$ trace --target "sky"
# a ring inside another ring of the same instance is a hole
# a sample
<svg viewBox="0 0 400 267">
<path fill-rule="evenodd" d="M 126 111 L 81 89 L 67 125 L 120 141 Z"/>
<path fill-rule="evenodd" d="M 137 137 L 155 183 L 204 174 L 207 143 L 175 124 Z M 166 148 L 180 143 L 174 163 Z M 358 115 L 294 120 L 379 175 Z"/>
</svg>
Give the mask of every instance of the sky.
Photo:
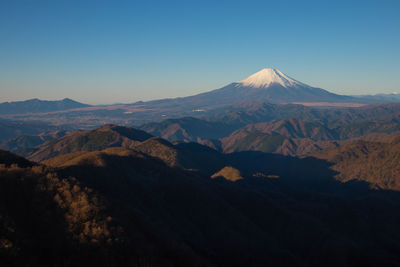
<svg viewBox="0 0 400 267">
<path fill-rule="evenodd" d="M 400 92 L 400 1 L 395 0 L 363 1 L 296 1 L 250 1 L 183 1 L 55 0 L 0 0 L 0 102 L 37 98 L 50 100 L 68 98 L 91 104 L 131 103 L 137 101 L 191 95 L 219 88 L 232 82 L 241 80 L 263 68 L 276 68 L 293 78 L 307 84 L 341 94 L 367 94 Z"/>
</svg>

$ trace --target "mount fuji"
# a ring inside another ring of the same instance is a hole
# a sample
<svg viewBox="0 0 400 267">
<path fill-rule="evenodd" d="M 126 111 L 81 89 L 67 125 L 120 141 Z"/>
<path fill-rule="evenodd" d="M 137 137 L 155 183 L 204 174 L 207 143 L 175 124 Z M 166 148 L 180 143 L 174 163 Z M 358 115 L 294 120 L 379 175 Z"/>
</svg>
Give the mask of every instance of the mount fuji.
<svg viewBox="0 0 400 267">
<path fill-rule="evenodd" d="M 271 68 L 265 68 L 238 82 L 234 82 L 219 89 L 191 96 L 172 99 L 167 99 L 151 101 L 145 103 L 151 105 L 155 104 L 166 108 L 179 107 L 204 109 L 230 105 L 241 102 L 264 102 L 277 104 L 292 103 L 359 103 L 363 100 L 354 97 L 335 94 L 323 89 L 310 86 L 296 80 L 281 72 L 280 70 Z"/>
<path fill-rule="evenodd" d="M 274 85 L 279 85 L 286 88 L 290 87 L 299 86 L 308 86 L 304 84 L 295 80 L 284 74 L 280 70 L 269 68 L 265 68 L 241 81 L 237 83 L 241 85 L 241 86 L 257 88 L 266 88 L 270 87 Z"/>
<path fill-rule="evenodd" d="M 222 88 L 186 98 L 186 100 L 190 100 L 205 101 L 209 103 L 230 104 L 237 102 L 250 101 L 259 101 L 273 103 L 313 102 L 351 102 L 356 100 L 352 97 L 335 94 L 323 89 L 313 87 L 298 81 L 281 72 L 279 69 L 266 68 L 257 72 L 241 81 L 232 83 Z"/>
</svg>

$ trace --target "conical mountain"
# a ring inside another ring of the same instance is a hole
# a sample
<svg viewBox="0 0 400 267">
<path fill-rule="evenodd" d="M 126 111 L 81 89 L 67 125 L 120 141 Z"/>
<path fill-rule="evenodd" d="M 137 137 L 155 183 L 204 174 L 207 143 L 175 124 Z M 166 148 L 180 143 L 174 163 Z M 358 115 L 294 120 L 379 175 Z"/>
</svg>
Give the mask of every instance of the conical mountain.
<svg viewBox="0 0 400 267">
<path fill-rule="evenodd" d="M 326 102 L 330 103 L 351 102 L 360 102 L 356 98 L 349 96 L 335 94 L 323 89 L 310 86 L 292 78 L 277 69 L 269 68 L 265 68 L 240 81 L 231 83 L 219 89 L 187 97 L 151 101 L 146 103 L 149 107 L 154 108 L 154 107 L 178 110 L 180 108 L 184 108 L 185 111 L 203 109 L 208 109 L 230 105 L 242 102 L 265 102 L 278 104 L 283 103 L 305 103 Z"/>
<path fill-rule="evenodd" d="M 355 100 L 352 97 L 335 94 L 320 88 L 316 88 L 300 82 L 283 73 L 277 69 L 265 68 L 241 81 L 232 83 L 222 88 L 183 99 L 184 100 L 190 100 L 194 102 L 224 105 L 227 104 L 233 104 L 238 102 L 259 101 L 273 103 L 313 102 L 350 102 Z"/>
<path fill-rule="evenodd" d="M 279 85 L 286 88 L 294 87 L 299 86 L 309 86 L 291 78 L 283 73 L 279 69 L 265 68 L 254 74 L 239 82 L 243 87 L 264 88 L 268 88 L 274 85 Z"/>
</svg>

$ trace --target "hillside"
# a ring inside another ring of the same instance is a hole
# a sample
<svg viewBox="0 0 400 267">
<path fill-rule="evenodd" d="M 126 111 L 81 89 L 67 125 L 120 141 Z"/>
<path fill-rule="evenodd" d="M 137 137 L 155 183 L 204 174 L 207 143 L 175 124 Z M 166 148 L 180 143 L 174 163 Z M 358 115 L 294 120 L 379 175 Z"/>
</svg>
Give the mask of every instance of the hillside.
<svg viewBox="0 0 400 267">
<path fill-rule="evenodd" d="M 77 131 L 71 132 L 60 138 L 51 140 L 37 147 L 33 153 L 28 156 L 28 158 L 34 161 L 40 161 L 64 154 L 75 152 L 100 150 L 111 147 L 132 147 L 140 142 L 152 137 L 151 135 L 143 131 L 135 129 L 113 125 L 106 125 L 94 130 L 88 131 Z"/>
<path fill-rule="evenodd" d="M 370 189 L 364 184 L 335 182 L 325 161 L 310 159 L 300 159 L 252 152 L 233 154 L 226 165 L 216 176 L 236 177 L 233 182 L 217 177 L 211 179 L 198 173 L 170 167 L 161 161 L 131 149 L 121 148 L 110 148 L 102 151 L 82 152 L 63 155 L 43 162 L 51 167 L 2 167 L 1 183 L 4 190 L 0 205 L 8 216 L 0 227 L 2 260 L 12 264 L 29 262 L 33 266 L 46 264 L 55 265 L 62 259 L 74 264 L 98 265 L 105 261 L 114 266 L 126 266 L 126 262 L 160 266 L 258 266 L 262 265 L 299 266 L 355 266 L 388 266 L 400 261 L 399 232 L 397 225 L 400 196 Z M 275 174 L 247 176 L 248 170 L 259 166 Z M 29 236 L 30 242 L 23 240 L 24 236 Z M 26 190 L 39 187 L 43 190 Z M 3 225 L 16 225 L 7 228 Z M 9 188 L 26 188 L 21 190 Z"/>
<path fill-rule="evenodd" d="M 192 140 L 222 152 L 227 153 L 238 151 L 261 151 L 271 153 L 279 153 L 284 155 L 303 156 L 325 149 L 335 147 L 355 139 L 376 140 L 400 133 L 399 123 L 400 119 L 400 105 L 396 103 L 380 105 L 373 105 L 356 108 L 315 109 L 299 105 L 278 105 L 252 102 L 239 104 L 217 110 L 201 119 L 187 118 L 170 120 L 149 124 L 147 128 L 155 135 L 170 140 Z M 205 131 L 200 129 L 194 125 L 204 126 Z M 220 135 L 230 133 L 224 137 Z M 221 126 L 225 131 L 221 131 Z"/>
<path fill-rule="evenodd" d="M 158 136 L 170 141 L 197 141 L 203 139 L 217 139 L 225 136 L 230 134 L 236 128 L 235 125 L 230 125 L 223 122 L 212 122 L 204 120 L 191 117 L 183 117 L 185 118 L 174 119 L 170 119 L 157 123 L 151 123 L 143 125 L 139 128 L 155 136 Z"/>
<path fill-rule="evenodd" d="M 242 103 L 216 112 L 202 119 L 189 117 L 168 120 L 142 125 L 140 128 L 170 141 L 198 142 L 221 152 L 229 153 L 237 151 L 261 151 L 271 153 L 279 153 L 285 155 L 293 155 L 303 156 L 324 149 L 338 146 L 349 141 L 366 136 L 383 136 L 399 133 L 400 109 L 399 104 L 372 105 L 360 108 L 320 109 L 315 109 L 299 105 L 278 105 L 262 103 Z M 34 136 L 21 136 L 3 143 L 1 147 L 38 161 L 59 155 L 76 151 L 90 151 L 120 146 L 128 148 L 132 148 L 152 136 L 144 132 L 140 134 L 146 137 L 138 139 L 134 136 L 130 137 L 123 132 L 119 133 L 106 127 L 102 130 L 96 130 L 85 132 L 77 131 L 60 139 L 52 140 L 42 135 Z M 42 144 L 46 139 L 50 142 Z M 88 134 L 94 136 L 88 138 Z"/>
<path fill-rule="evenodd" d="M 389 122 L 400 118 L 400 103 L 380 104 L 368 105 L 360 107 L 350 108 L 340 108 L 318 109 L 296 104 L 283 104 L 279 105 L 260 102 L 245 102 L 222 108 L 216 109 L 209 113 L 206 118 L 211 121 L 223 121 L 229 124 L 240 124 L 244 125 L 262 122 L 269 122 L 292 118 L 299 119 L 304 121 L 313 122 L 317 121 L 321 123 L 326 127 L 333 129 L 341 126 L 364 121 L 374 121 Z"/>
<path fill-rule="evenodd" d="M 224 155 L 206 146 L 194 143 L 185 143 L 177 142 L 173 144 L 166 140 L 157 137 L 153 137 L 149 134 L 143 131 L 132 128 L 116 126 L 117 125 L 107 125 L 90 131 L 76 131 L 70 132 L 59 138 L 52 139 L 26 152 L 30 160 L 38 161 L 38 162 L 71 153 L 77 153 L 93 151 L 97 151 L 109 148 L 118 147 L 129 148 L 161 160 L 171 167 L 179 167 L 185 169 L 196 170 L 207 174 L 211 174 L 223 167 Z"/>
<path fill-rule="evenodd" d="M 37 164 L 26 159 L 22 157 L 9 152 L 10 151 L 0 150 L 0 164 L 3 164 L 5 168 L 6 167 L 9 167 L 14 164 L 21 167 L 31 167 L 37 165 Z"/>
<path fill-rule="evenodd" d="M 37 135 L 21 135 L 1 144 L 0 143 L 0 148 L 6 150 L 25 156 L 27 155 L 36 149 L 35 147 L 40 145 L 50 140 L 62 137 L 68 132 L 64 130 L 57 130 L 55 131 L 41 133 Z"/>
<path fill-rule="evenodd" d="M 313 155 L 318 158 L 327 160 L 333 164 L 332 169 L 338 172 L 337 179 L 344 182 L 355 180 L 365 181 L 371 184 L 374 188 L 378 188 L 388 190 L 400 190 L 400 137 L 390 137 L 386 139 L 375 142 L 371 141 L 358 140 L 346 145 L 340 147 L 319 152 Z"/>
<path fill-rule="evenodd" d="M 16 121 L 12 120 L 0 119 L 0 144 L 4 143 L 12 139 L 22 135 L 37 135 L 49 131 L 53 131 L 58 128 L 50 124 L 38 121 Z"/>
<path fill-rule="evenodd" d="M 274 122 L 266 122 L 246 125 L 243 129 L 248 131 L 255 132 L 266 133 L 272 135 L 282 135 L 291 138 L 309 138 L 313 140 L 317 140 L 321 141 L 326 140 L 338 140 L 338 134 L 333 130 L 326 127 L 322 124 L 318 122 L 308 122 L 297 119 L 292 118 L 290 119 L 286 119 Z"/>
<path fill-rule="evenodd" d="M 303 156 L 328 148 L 339 146 L 342 142 L 333 140 L 325 141 L 316 141 L 309 138 L 290 138 L 283 135 L 276 134 L 264 133 L 257 131 L 238 130 L 231 135 L 220 140 L 219 146 L 224 153 L 229 153 L 243 151 L 260 151 L 268 153 L 274 153 L 293 156 Z M 253 125 L 248 128 L 252 129 Z"/>
<path fill-rule="evenodd" d="M 219 178 L 221 177 L 227 180 L 235 182 L 236 181 L 243 179 L 243 177 L 239 170 L 230 166 L 226 166 L 219 171 L 215 173 L 210 177 L 213 178 Z"/>
<path fill-rule="evenodd" d="M 83 186 L 75 178 L 62 178 L 54 171 L 0 150 L 0 193 L 2 197 L 0 201 L 0 266 L 54 266 L 68 263 L 73 265 L 100 264 L 105 261 L 116 262 L 116 258 L 106 257 L 121 244 L 122 239 L 120 226 L 110 217 L 102 198 L 97 195 L 91 190 Z"/>
</svg>

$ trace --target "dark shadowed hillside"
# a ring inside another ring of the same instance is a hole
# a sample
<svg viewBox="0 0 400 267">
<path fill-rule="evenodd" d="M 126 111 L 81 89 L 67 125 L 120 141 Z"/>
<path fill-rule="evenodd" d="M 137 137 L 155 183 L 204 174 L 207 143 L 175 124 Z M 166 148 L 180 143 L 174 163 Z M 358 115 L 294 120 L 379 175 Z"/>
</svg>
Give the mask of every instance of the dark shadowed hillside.
<svg viewBox="0 0 400 267">
<path fill-rule="evenodd" d="M 254 152 L 232 153 L 226 166 L 235 166 L 221 171 L 212 179 L 197 173 L 169 167 L 161 161 L 130 149 L 120 148 L 111 148 L 106 150 L 68 154 L 46 161 L 58 177 L 75 177 L 81 188 L 88 188 L 88 196 L 95 194 L 104 201 L 101 214 L 112 217 L 112 221 L 124 230 L 119 232 L 125 241 L 116 248 L 99 242 L 90 246 L 94 254 L 100 247 L 108 252 L 107 260 L 115 265 L 125 265 L 125 260 L 132 262 L 141 258 L 143 263 L 158 266 L 172 265 L 177 266 L 257 266 L 261 265 L 300 266 L 352 266 L 356 265 L 373 266 L 388 266 L 398 262 L 400 236 L 395 222 L 400 219 L 396 211 L 399 207 L 400 200 L 397 194 L 372 190 L 364 183 L 341 183 L 333 179 L 334 173 L 325 161 L 314 159 L 300 159 Z M 67 238 L 67 242 L 83 242 L 70 236 L 68 229 L 60 226 L 61 231 L 51 232 L 53 236 Z M 242 178 L 233 183 L 219 176 L 234 177 L 238 172 Z M 68 259 L 73 251 L 64 250 L 62 255 Z M 137 252 L 132 254 L 124 254 L 129 251 Z M 37 247 L 38 252 L 46 248 Z M 23 208 L 17 214 L 24 214 Z M 34 211 L 39 215 L 44 211 Z M 61 253 L 55 249 L 54 255 Z M 26 250 L 18 254 L 30 253 Z M 109 227 L 112 234 L 112 222 Z M 55 259 L 47 258 L 51 263 Z M 257 173 L 249 174 L 257 169 Z"/>
<path fill-rule="evenodd" d="M 29 261 L 34 266 L 64 262 L 87 262 L 86 266 L 107 262 L 113 266 L 124 266 L 128 263 L 140 266 L 258 266 L 270 265 L 291 266 L 389 266 L 400 263 L 400 233 L 397 226 L 399 220 L 400 196 L 395 192 L 374 190 L 369 182 L 351 179 L 346 183 L 335 178 L 339 173 L 331 169 L 333 163 L 323 159 L 309 158 L 302 159 L 257 151 L 248 151 L 224 154 L 196 143 L 171 143 L 134 129 L 108 125 L 92 131 L 71 133 L 46 144 L 46 150 L 60 155 L 42 162 L 48 167 L 40 166 L 6 152 L 2 152 L 2 180 L 5 199 L 1 200 L 3 227 L 0 232 L 2 243 L 1 252 L 6 263 L 16 265 Z M 92 253 L 103 255 L 95 258 L 84 256 Z M 52 257 L 42 253 L 50 250 Z M 384 165 L 394 169 L 396 165 Z"/>
<path fill-rule="evenodd" d="M 13 266 L 24 266 L 28 261 L 34 266 L 69 264 L 74 265 L 97 266 L 104 263 L 109 266 L 201 266 L 394 266 L 400 264 L 400 232 L 398 228 L 400 200 L 398 181 L 398 138 L 384 139 L 385 133 L 375 133 L 364 136 L 362 140 L 341 143 L 327 139 L 336 137 L 332 131 L 321 123 L 289 119 L 280 121 L 249 125 L 220 140 L 210 140 L 210 144 L 219 146 L 226 154 L 197 143 L 171 142 L 136 129 L 111 125 L 107 125 L 91 131 L 75 131 L 37 146 L 30 158 L 42 161 L 35 163 L 5 151 L 0 151 L 0 183 L 3 197 L 0 201 L 0 253 L 5 264 Z M 314 157 L 299 158 L 285 155 L 306 155 L 320 150 Z M 43 251 L 52 251 L 49 256 Z"/>
<path fill-rule="evenodd" d="M 102 199 L 91 190 L 83 186 L 74 178 L 60 178 L 57 173 L 45 167 L 35 164 L 6 152 L 0 150 L 0 266 L 56 266 L 68 264 L 77 266 L 87 264 L 92 265 L 101 264 L 105 262 L 118 263 L 118 255 L 111 253 L 123 241 L 122 228 L 115 223 L 112 217 L 107 215 L 105 204 Z"/>
</svg>

